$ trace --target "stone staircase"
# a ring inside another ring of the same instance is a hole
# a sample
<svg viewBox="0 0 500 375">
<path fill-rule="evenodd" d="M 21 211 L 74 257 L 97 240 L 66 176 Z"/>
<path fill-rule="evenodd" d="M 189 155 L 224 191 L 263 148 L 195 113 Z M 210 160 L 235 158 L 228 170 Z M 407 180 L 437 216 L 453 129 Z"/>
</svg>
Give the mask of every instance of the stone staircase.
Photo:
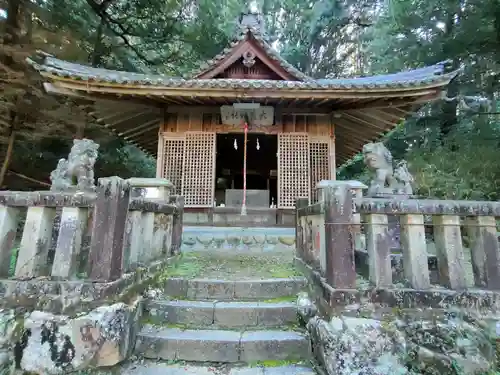
<svg viewBox="0 0 500 375">
<path fill-rule="evenodd" d="M 297 311 L 295 297 L 306 285 L 306 280 L 302 277 L 262 279 L 225 280 L 171 277 L 165 281 L 164 296 L 149 299 L 145 306 L 145 322 L 136 344 L 136 353 L 144 358 L 157 360 L 197 362 L 247 366 L 245 374 L 272 374 L 311 375 L 316 373 L 308 366 L 311 356 L 310 341 L 304 330 L 298 328 Z M 301 360 L 306 366 L 297 364 Z M 254 366 L 260 363 L 260 367 Z"/>
</svg>

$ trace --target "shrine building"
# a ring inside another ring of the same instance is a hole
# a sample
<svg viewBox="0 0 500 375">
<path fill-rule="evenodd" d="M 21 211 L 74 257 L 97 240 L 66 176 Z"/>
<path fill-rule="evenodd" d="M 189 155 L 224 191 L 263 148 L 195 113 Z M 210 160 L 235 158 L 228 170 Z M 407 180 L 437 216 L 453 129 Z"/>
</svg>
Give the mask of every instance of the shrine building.
<svg viewBox="0 0 500 375">
<path fill-rule="evenodd" d="M 50 55 L 30 63 L 44 78 L 46 92 L 89 100 L 94 104 L 91 114 L 96 121 L 157 159 L 157 176 L 169 179 L 175 185 L 175 192 L 184 196 L 187 212 L 201 212 L 213 210 L 213 205 L 237 208 L 241 206 L 243 183 L 246 176 L 248 210 L 273 207 L 279 213 L 292 215 L 296 197 L 306 197 L 313 201 L 317 199 L 315 185 L 323 179 L 335 179 L 336 168 L 361 151 L 363 144 L 376 140 L 426 103 L 439 99 L 456 72 L 446 72 L 444 63 L 399 73 L 357 78 L 331 78 L 315 79 L 299 71 L 281 57 L 272 47 L 266 35 L 262 19 L 256 14 L 248 13 L 240 15 L 238 33 L 233 43 L 204 65 L 189 78 L 168 77 L 163 75 L 144 74 L 96 68 L 60 60 Z M 244 122 L 249 126 L 246 148 L 244 142 Z M 246 154 L 246 174 L 243 174 L 245 150 Z M 277 223 L 285 221 L 278 217 Z"/>
</svg>

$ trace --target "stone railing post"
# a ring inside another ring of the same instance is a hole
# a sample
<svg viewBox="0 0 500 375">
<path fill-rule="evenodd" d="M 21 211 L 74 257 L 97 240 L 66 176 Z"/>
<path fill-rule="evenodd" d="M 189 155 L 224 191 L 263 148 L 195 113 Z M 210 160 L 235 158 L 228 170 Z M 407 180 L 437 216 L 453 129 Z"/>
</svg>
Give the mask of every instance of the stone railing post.
<svg viewBox="0 0 500 375">
<path fill-rule="evenodd" d="M 159 258 L 167 245 L 166 242 L 171 240 L 168 234 L 169 229 L 168 226 L 172 224 L 172 220 L 165 213 L 143 212 L 135 210 L 129 212 L 129 217 L 127 221 L 125 249 L 126 253 L 130 255 L 130 259 L 126 265 L 127 268 L 134 268 L 142 264 L 147 264 L 150 260 Z M 127 181 L 132 189 L 144 189 L 146 192 L 142 198 L 152 201 L 156 201 L 162 203 L 169 203 L 174 186 L 169 180 L 162 178 L 129 178 Z"/>
<path fill-rule="evenodd" d="M 363 191 L 369 188 L 368 186 L 359 181 L 353 180 L 344 181 L 334 180 L 322 180 L 315 186 L 318 191 L 318 196 L 320 202 L 324 201 L 324 194 L 326 186 L 348 186 L 352 191 L 353 197 L 357 199 L 363 197 Z M 355 250 L 364 249 L 364 245 L 365 241 L 363 241 L 361 230 L 361 215 L 355 212 L 353 215 L 353 223 L 352 229 L 354 238 Z"/>
<path fill-rule="evenodd" d="M 15 270 L 15 278 L 31 278 L 40 276 L 44 276 L 49 273 L 47 269 L 48 252 L 51 246 L 53 224 L 56 213 L 55 207 L 29 207 L 26 218 L 22 237 Z"/>
<path fill-rule="evenodd" d="M 436 246 L 436 252 L 438 263 L 440 280 L 441 284 L 455 290 L 459 290 L 466 289 L 467 285 L 466 280 L 465 263 L 460 226 L 460 219 L 458 215 L 433 215 L 434 235 Z"/>
<path fill-rule="evenodd" d="M 14 246 L 15 238 L 16 240 L 17 227 L 19 220 L 20 209 L 17 207 L 0 206 L 0 277 L 5 278 L 9 277 L 9 270 L 11 262 L 11 253 Z"/>
<path fill-rule="evenodd" d="M 308 198 L 297 198 L 295 206 L 295 234 L 296 256 L 304 260 L 304 253 L 305 249 L 304 248 L 304 244 L 303 227 L 301 221 L 301 217 L 299 217 L 299 211 L 300 209 L 308 206 L 309 202 Z"/>
<path fill-rule="evenodd" d="M 89 276 L 92 281 L 102 281 L 100 282 L 112 281 L 120 278 L 122 271 L 122 263 L 124 236 L 130 198 L 130 186 L 128 182 L 116 176 L 107 178 L 99 178 L 98 183 L 96 201 L 94 207 L 94 211 L 92 233 L 89 258 Z"/>
<path fill-rule="evenodd" d="M 56 249 L 52 269 L 51 276 L 66 279 L 76 278 L 78 270 L 78 258 L 81 254 L 82 243 L 84 234 L 87 227 L 88 215 L 88 209 L 76 207 L 63 207 L 60 220 L 59 231 L 56 244 Z"/>
<path fill-rule="evenodd" d="M 183 219 L 184 203 L 184 196 L 175 195 L 170 197 L 170 203 L 177 205 L 177 210 L 174 215 L 173 222 L 171 245 L 171 254 L 174 255 L 180 253 L 182 242 Z"/>
<path fill-rule="evenodd" d="M 388 230 L 388 218 L 386 214 L 375 214 L 370 213 L 365 214 L 366 222 L 366 242 L 368 255 L 369 269 L 369 279 L 376 287 L 385 288 L 392 286 L 392 278 L 391 257 L 390 242 Z"/>
<path fill-rule="evenodd" d="M 353 196 L 350 187 L 345 186 L 328 186 L 323 189 L 323 197 L 325 224 L 326 277 L 327 281 L 333 288 L 355 288 L 356 279 L 354 253 L 354 241 L 352 229 L 353 223 Z"/>
<path fill-rule="evenodd" d="M 411 286 L 416 289 L 426 289 L 430 288 L 430 280 L 428 263 L 427 246 L 425 237 L 424 216 L 421 214 L 405 214 L 400 216 L 401 234 L 401 244 L 403 256 L 403 273 L 406 280 L 408 280 Z"/>
<path fill-rule="evenodd" d="M 496 220 L 494 216 L 476 216 L 466 218 L 465 227 L 469 237 L 471 245 L 472 261 L 474 272 L 474 282 L 477 287 L 485 287 L 491 290 L 500 290 L 500 243 L 497 238 Z"/>
</svg>

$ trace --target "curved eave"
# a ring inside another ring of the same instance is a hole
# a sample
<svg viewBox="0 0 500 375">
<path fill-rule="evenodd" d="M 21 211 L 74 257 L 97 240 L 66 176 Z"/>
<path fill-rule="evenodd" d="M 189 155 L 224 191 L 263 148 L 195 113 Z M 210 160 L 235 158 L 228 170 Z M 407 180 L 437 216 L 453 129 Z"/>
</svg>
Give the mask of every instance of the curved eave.
<svg viewBox="0 0 500 375">
<path fill-rule="evenodd" d="M 228 80 L 216 79 L 212 80 L 182 81 L 173 81 L 169 84 L 153 85 L 122 83 L 116 83 L 92 79 L 85 80 L 73 77 L 62 76 L 47 72 L 40 73 L 59 87 L 66 89 L 79 91 L 118 95 L 151 96 L 205 97 L 221 97 L 262 98 L 266 97 L 293 98 L 297 97 L 308 98 L 328 98 L 343 97 L 362 98 L 394 96 L 410 96 L 427 95 L 446 86 L 454 76 L 450 74 L 419 82 L 401 82 L 389 84 L 358 85 L 354 84 L 319 84 L 315 82 Z"/>
<path fill-rule="evenodd" d="M 174 106 L 187 106 L 195 111 L 195 106 L 211 106 L 215 108 L 221 105 L 244 101 L 250 101 L 274 106 L 283 113 L 304 110 L 324 115 L 331 115 L 335 126 L 337 165 L 342 164 L 359 152 L 364 144 L 378 139 L 425 104 L 441 97 L 443 91 L 458 72 L 442 74 L 443 64 L 400 73 L 355 79 L 329 79 L 303 82 L 291 81 L 212 79 L 188 80 L 177 78 L 114 71 L 87 67 L 51 58 L 44 64 L 31 63 L 47 80 L 45 87 L 49 93 L 77 97 L 95 102 L 95 109 L 91 114 L 96 121 L 116 134 L 151 155 L 157 155 L 158 130 L 163 118 L 163 108 Z"/>
</svg>

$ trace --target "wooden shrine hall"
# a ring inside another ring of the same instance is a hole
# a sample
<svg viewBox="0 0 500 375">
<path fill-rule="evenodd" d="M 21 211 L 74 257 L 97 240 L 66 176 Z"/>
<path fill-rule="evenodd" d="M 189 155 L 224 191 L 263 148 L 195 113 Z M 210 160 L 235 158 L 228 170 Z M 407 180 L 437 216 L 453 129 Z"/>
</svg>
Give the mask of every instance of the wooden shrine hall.
<svg viewBox="0 0 500 375">
<path fill-rule="evenodd" d="M 357 78 L 331 78 L 315 79 L 299 71 L 286 61 L 272 48 L 266 34 L 262 18 L 256 14 L 249 13 L 240 15 L 238 31 L 233 43 L 187 78 L 180 78 L 95 68 L 65 61 L 49 56 L 31 60 L 31 64 L 46 79 L 45 88 L 47 92 L 90 100 L 94 103 L 91 113 L 95 120 L 121 137 L 157 158 L 157 177 L 167 178 L 174 184 L 176 193 L 184 195 L 186 208 L 200 211 L 213 209 L 214 205 L 241 208 L 243 186 L 246 181 L 246 204 L 249 210 L 274 207 L 278 210 L 292 214 L 296 197 L 307 197 L 312 201 L 316 200 L 315 185 L 323 179 L 335 179 L 336 168 L 359 152 L 365 143 L 376 140 L 384 133 L 392 129 L 408 115 L 430 101 L 438 99 L 456 72 L 446 72 L 444 63 L 399 73 Z M 247 137 L 243 132 L 247 123 Z"/>
</svg>

